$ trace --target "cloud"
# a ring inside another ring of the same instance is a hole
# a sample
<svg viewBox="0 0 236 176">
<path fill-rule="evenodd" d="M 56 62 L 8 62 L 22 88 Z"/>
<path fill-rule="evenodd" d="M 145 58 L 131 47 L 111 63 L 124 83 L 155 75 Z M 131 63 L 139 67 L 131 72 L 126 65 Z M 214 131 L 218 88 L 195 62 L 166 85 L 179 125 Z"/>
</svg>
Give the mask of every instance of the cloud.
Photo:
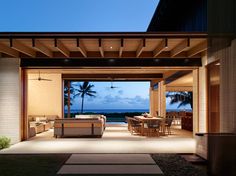
<svg viewBox="0 0 236 176">
<path fill-rule="evenodd" d="M 113 103 L 122 102 L 122 99 L 124 99 L 119 96 L 113 96 L 109 94 L 110 95 L 105 96 L 103 99 L 103 103 Z"/>
<path fill-rule="evenodd" d="M 136 95 L 135 97 L 129 98 L 123 97 L 116 95 L 117 96 L 108 95 L 104 97 L 103 102 L 105 104 L 116 104 L 114 103 L 119 104 L 117 103 L 121 104 L 134 105 L 145 106 L 149 104 L 149 99 L 147 98 L 143 98 L 140 96 Z"/>
<path fill-rule="evenodd" d="M 126 98 L 126 99 L 129 104 L 136 105 L 144 105 L 149 104 L 149 99 L 147 98 L 142 98 L 141 96 L 137 95 L 135 97 L 131 98 Z"/>
<path fill-rule="evenodd" d="M 119 90 L 118 93 L 119 95 L 123 95 L 123 90 Z"/>
</svg>

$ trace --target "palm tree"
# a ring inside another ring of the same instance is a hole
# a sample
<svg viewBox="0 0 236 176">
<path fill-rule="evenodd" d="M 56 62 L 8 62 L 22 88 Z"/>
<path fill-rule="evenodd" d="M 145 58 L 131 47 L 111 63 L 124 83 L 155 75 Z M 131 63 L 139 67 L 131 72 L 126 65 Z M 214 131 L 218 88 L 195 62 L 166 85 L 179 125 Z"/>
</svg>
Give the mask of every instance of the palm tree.
<svg viewBox="0 0 236 176">
<path fill-rule="evenodd" d="M 75 89 L 71 83 L 71 81 L 67 80 L 65 80 L 64 83 L 64 108 L 66 105 L 68 110 L 67 112 L 67 116 L 69 119 L 70 115 L 70 110 L 72 105 L 73 105 L 72 103 L 75 91 Z"/>
<path fill-rule="evenodd" d="M 80 89 L 76 89 L 78 93 L 74 95 L 76 96 L 80 96 L 82 98 L 81 109 L 81 113 L 83 113 L 84 99 L 85 96 L 95 97 L 96 91 L 94 91 L 91 89 L 95 86 L 91 84 L 87 81 L 86 81 L 81 85 L 80 83 L 79 88 Z"/>
<path fill-rule="evenodd" d="M 193 99 L 192 101 L 193 95 L 193 93 L 192 92 L 188 92 L 184 91 L 186 92 L 173 92 L 175 93 L 171 92 L 167 93 L 166 97 L 170 97 L 171 99 L 170 104 L 172 104 L 179 103 L 178 108 L 182 106 L 184 106 L 188 104 L 190 104 L 192 110 L 193 103 Z"/>
</svg>

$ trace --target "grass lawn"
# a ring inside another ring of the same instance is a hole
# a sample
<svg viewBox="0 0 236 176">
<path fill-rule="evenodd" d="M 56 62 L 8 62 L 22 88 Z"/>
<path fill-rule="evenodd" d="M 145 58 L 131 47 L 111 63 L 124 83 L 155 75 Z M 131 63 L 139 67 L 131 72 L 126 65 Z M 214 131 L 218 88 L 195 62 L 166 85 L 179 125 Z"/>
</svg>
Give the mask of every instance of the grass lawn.
<svg viewBox="0 0 236 176">
<path fill-rule="evenodd" d="M 20 155 L 16 154 L 18 155 L 0 155 L 0 176 L 55 176 L 57 172 L 67 159 L 69 158 L 70 154 L 42 154 L 24 155 Z"/>
<path fill-rule="evenodd" d="M 206 166 L 204 165 L 200 167 L 199 166 L 201 165 L 194 165 L 187 161 L 179 155 L 177 154 L 152 154 L 151 156 L 166 176 L 207 176 L 206 170 Z"/>
</svg>

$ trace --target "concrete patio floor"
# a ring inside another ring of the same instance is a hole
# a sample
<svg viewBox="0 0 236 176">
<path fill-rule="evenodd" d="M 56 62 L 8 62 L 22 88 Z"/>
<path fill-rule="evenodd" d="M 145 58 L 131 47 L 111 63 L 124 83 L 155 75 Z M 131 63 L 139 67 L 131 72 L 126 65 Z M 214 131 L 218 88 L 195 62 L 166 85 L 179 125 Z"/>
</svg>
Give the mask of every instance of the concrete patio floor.
<svg viewBox="0 0 236 176">
<path fill-rule="evenodd" d="M 44 153 L 195 153 L 196 143 L 195 139 L 192 136 L 192 132 L 187 131 L 176 128 L 172 128 L 172 134 L 167 136 L 153 137 L 148 137 L 136 135 L 131 135 L 127 129 L 127 125 L 108 124 L 102 138 L 53 138 L 53 130 L 48 131 L 40 134 L 26 141 L 21 142 L 13 145 L 9 148 L 0 151 L 1 154 L 21 154 Z"/>
</svg>

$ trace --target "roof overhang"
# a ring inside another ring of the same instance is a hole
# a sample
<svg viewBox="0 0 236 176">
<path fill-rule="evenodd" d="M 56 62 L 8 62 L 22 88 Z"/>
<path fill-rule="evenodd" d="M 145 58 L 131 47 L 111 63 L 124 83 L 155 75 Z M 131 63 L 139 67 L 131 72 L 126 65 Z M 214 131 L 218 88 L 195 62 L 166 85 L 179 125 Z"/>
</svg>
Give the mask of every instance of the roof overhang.
<svg viewBox="0 0 236 176">
<path fill-rule="evenodd" d="M 167 58 L 201 58 L 202 53 L 207 50 L 207 34 L 203 33 L 163 33 L 135 32 L 60 32 L 10 32 L 12 33 L 0 32 L 0 49 L 1 57 L 35 58 L 76 58 L 74 59 L 88 58 L 158 58 L 162 59 Z"/>
</svg>

